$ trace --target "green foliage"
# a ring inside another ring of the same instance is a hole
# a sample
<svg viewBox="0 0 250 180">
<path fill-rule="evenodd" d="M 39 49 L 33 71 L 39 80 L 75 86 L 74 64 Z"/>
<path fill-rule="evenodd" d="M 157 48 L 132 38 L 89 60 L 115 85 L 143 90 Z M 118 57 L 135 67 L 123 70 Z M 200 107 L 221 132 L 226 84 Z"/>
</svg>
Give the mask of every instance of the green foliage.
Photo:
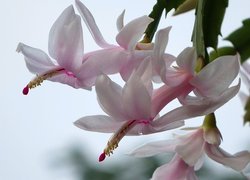
<svg viewBox="0 0 250 180">
<path fill-rule="evenodd" d="M 230 55 L 234 55 L 236 54 L 236 50 L 232 47 L 220 47 L 222 48 L 218 48 L 218 49 L 211 52 L 209 56 L 209 60 L 210 62 L 221 56 Z"/>
<path fill-rule="evenodd" d="M 176 9 L 186 0 L 157 0 L 157 2 L 154 6 L 152 11 L 149 15 L 149 17 L 153 18 L 155 20 L 151 23 L 150 23 L 145 32 L 145 34 L 144 41 L 149 42 L 151 42 L 157 29 L 159 23 L 162 15 L 162 13 L 164 10 L 165 8 L 165 15 L 167 15 L 169 11 L 173 10 L 171 9 Z"/>
<path fill-rule="evenodd" d="M 250 56 L 250 17 L 249 19 L 245 19 L 243 22 L 243 26 L 231 33 L 226 39 L 227 40 L 229 40 L 234 46 L 235 50 L 239 52 L 241 57 L 241 63 L 242 63 L 247 60 Z"/>
<path fill-rule="evenodd" d="M 224 17 L 225 11 L 228 5 L 228 0 L 199 0 L 198 3 L 196 11 L 196 16 L 192 40 L 194 44 L 195 48 L 196 46 L 198 56 L 199 56 L 203 57 L 205 62 L 204 63 L 205 65 L 209 63 L 209 59 L 207 51 L 207 48 L 210 47 L 217 49 L 218 40 L 218 36 L 221 34 L 220 31 L 222 22 Z"/>
<path fill-rule="evenodd" d="M 218 41 L 218 37 L 221 33 L 221 27 L 224 17 L 225 12 L 228 5 L 228 0 L 205 0 L 203 15 L 203 30 L 205 46 L 206 48 L 209 47 L 213 47 L 211 48 L 217 49 Z"/>
</svg>

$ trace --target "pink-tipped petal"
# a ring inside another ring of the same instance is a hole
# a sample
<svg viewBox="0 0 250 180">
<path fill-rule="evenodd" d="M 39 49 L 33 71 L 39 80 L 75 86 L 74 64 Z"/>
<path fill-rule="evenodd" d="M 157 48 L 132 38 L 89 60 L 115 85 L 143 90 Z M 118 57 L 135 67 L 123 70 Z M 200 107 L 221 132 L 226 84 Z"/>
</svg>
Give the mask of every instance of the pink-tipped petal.
<svg viewBox="0 0 250 180">
<path fill-rule="evenodd" d="M 75 0 L 76 6 L 80 14 L 91 34 L 93 38 L 97 44 L 98 45 L 103 48 L 106 48 L 114 46 L 106 42 L 101 33 L 96 23 L 92 14 L 91 13 L 83 3 L 78 0 Z"/>
<path fill-rule="evenodd" d="M 116 38 L 117 43 L 122 47 L 127 50 L 134 50 L 137 43 L 142 36 L 146 28 L 153 20 L 154 19 L 147 17 L 149 16 L 142 16 L 130 22 L 121 29 Z"/>
</svg>

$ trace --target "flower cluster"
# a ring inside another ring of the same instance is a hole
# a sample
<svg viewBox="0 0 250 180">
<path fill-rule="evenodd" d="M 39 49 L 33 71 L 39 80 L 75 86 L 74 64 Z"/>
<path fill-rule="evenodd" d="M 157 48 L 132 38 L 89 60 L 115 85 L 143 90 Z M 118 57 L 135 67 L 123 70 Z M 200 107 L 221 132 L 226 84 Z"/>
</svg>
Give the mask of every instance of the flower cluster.
<svg viewBox="0 0 250 180">
<path fill-rule="evenodd" d="M 102 35 L 91 13 L 80 1 L 76 0 L 76 6 L 79 12 L 80 16 L 75 13 L 73 6 L 67 7 L 53 25 L 49 34 L 48 50 L 50 57 L 41 50 L 19 43 L 17 50 L 24 55 L 27 68 L 31 73 L 36 74 L 35 78 L 28 83 L 23 90 L 23 94 L 27 95 L 29 90 L 39 85 L 45 80 L 63 83 L 73 87 L 90 90 L 94 85 L 100 106 L 107 115 L 96 115 L 83 117 L 77 120 L 74 124 L 78 127 L 85 130 L 106 133 L 114 133 L 99 157 L 99 161 L 103 161 L 106 156 L 110 156 L 123 137 L 127 135 L 137 136 L 165 131 L 183 126 L 187 119 L 199 116 L 206 116 L 203 125 L 191 133 L 176 139 L 150 143 L 132 152 L 132 155 L 141 157 L 150 156 L 164 152 L 174 152 L 175 156 L 171 162 L 158 168 L 154 173 L 152 179 L 156 180 L 167 179 L 197 179 L 195 173 L 201 166 L 204 153 L 213 160 L 240 172 L 249 178 L 250 153 L 246 151 L 233 155 L 227 153 L 219 147 L 221 138 L 220 132 L 216 125 L 213 113 L 237 94 L 240 87 L 240 78 L 236 85 L 231 85 L 237 76 L 240 68 L 239 55 L 222 56 L 201 68 L 197 68 L 202 58 L 198 56 L 194 47 L 185 48 L 177 57 L 165 52 L 171 27 L 159 30 L 156 34 L 154 43 L 139 42 L 148 26 L 153 20 L 147 16 L 142 16 L 133 20 L 124 26 L 123 22 L 124 12 L 117 18 L 117 28 L 119 32 L 116 37 L 116 45 L 108 43 Z M 84 53 L 84 47 L 81 20 L 83 20 L 100 49 L 95 51 Z M 180 102 L 180 106 L 162 114 L 163 108 L 176 99 Z M 109 74 L 120 74 L 125 83 L 123 87 L 110 79 Z M 154 88 L 154 83 L 159 83 L 158 88 Z"/>
</svg>

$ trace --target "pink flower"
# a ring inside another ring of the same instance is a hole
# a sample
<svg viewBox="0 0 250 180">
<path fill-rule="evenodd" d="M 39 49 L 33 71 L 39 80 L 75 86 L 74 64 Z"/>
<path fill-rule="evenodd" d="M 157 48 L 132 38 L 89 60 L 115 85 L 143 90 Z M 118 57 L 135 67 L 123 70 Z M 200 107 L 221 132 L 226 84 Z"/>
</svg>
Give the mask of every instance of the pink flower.
<svg viewBox="0 0 250 180">
<path fill-rule="evenodd" d="M 183 163 L 187 165 L 191 168 L 190 172 L 192 172 L 192 168 L 197 171 L 202 165 L 203 159 L 204 154 L 205 154 L 212 159 L 217 162 L 233 169 L 240 172 L 244 173 L 245 176 L 247 176 L 247 171 L 249 174 L 250 158 L 250 152 L 246 151 L 243 151 L 233 155 L 229 154 L 219 147 L 220 143 L 221 134 L 217 128 L 207 128 L 201 127 L 193 132 L 186 135 L 173 140 L 160 141 L 154 142 L 149 143 L 138 148 L 129 154 L 138 157 L 146 157 L 155 155 L 160 153 L 169 152 L 176 152 L 174 159 L 177 157 L 184 161 Z M 167 168 L 172 167 L 164 172 L 161 171 L 161 176 L 156 180 L 166 179 L 170 179 L 168 171 L 175 171 L 171 165 L 174 160 L 169 164 L 163 166 Z M 179 171 L 182 175 L 186 177 L 185 171 Z M 154 173 L 155 177 L 159 172 L 159 170 Z"/>
<path fill-rule="evenodd" d="M 33 88 L 41 84 L 43 80 L 48 80 L 67 84 L 75 88 L 91 89 L 95 82 L 97 76 L 101 74 L 108 74 L 121 73 L 124 80 L 128 79 L 130 75 L 146 57 L 154 55 L 158 50 L 153 48 L 153 44 L 149 44 L 137 43 L 142 36 L 148 24 L 152 22 L 151 18 L 144 16 L 135 19 L 124 26 L 123 23 L 123 19 L 124 13 L 118 17 L 117 24 L 119 32 L 116 38 L 118 45 L 113 45 L 106 42 L 97 26 L 93 17 L 89 10 L 78 0 L 76 0 L 76 5 L 83 19 L 95 41 L 102 49 L 83 54 L 82 28 L 79 16 L 75 14 L 72 6 L 68 7 L 55 22 L 50 30 L 49 41 L 49 55 L 57 61 L 55 63 L 49 58 L 47 54 L 40 50 L 28 46 L 21 43 L 18 46 L 17 51 L 22 53 L 25 57 L 26 64 L 29 71 L 38 75 L 23 90 L 23 94 L 28 94 L 29 89 Z M 173 56 L 164 53 L 165 60 L 168 58 L 173 60 Z M 164 33 L 168 35 L 170 28 L 166 28 Z M 167 35 L 164 41 L 167 42 Z"/>
<path fill-rule="evenodd" d="M 164 66 L 160 69 L 162 80 L 167 84 L 156 90 L 154 96 L 154 106 L 153 108 L 156 112 L 164 106 L 165 106 L 167 101 L 171 101 L 173 99 L 178 98 L 182 106 L 179 107 L 172 110 L 157 120 L 158 126 L 168 124 L 164 121 L 168 121 L 169 123 L 194 117 L 208 114 L 213 112 L 235 96 L 239 90 L 240 86 L 240 82 L 235 86 L 229 87 L 230 85 L 238 74 L 239 70 L 239 64 L 238 55 L 234 56 L 223 56 L 210 63 L 206 66 L 198 73 L 195 72 L 195 66 L 197 59 L 194 48 L 187 48 L 177 57 L 176 61 L 177 67 Z M 193 91 L 196 96 L 188 96 Z"/>
<path fill-rule="evenodd" d="M 33 88 L 41 84 L 45 80 L 47 79 L 52 81 L 64 83 L 76 88 L 80 88 L 78 87 L 89 89 L 81 80 L 79 73 L 82 62 L 83 54 L 83 46 L 82 33 L 81 20 L 79 16 L 74 13 L 73 6 L 70 6 L 63 11 L 63 12 L 55 22 L 52 27 L 49 34 L 49 55 L 57 61 L 53 62 L 48 55 L 44 52 L 42 50 L 30 47 L 22 43 L 18 44 L 17 51 L 22 53 L 25 57 L 26 65 L 29 71 L 38 75 L 23 89 L 23 94 L 28 95 L 29 89 Z"/>
<path fill-rule="evenodd" d="M 100 161 L 104 160 L 106 155 L 110 155 L 113 151 L 118 145 L 119 141 L 126 135 L 135 135 L 148 134 L 166 130 L 178 127 L 184 124 L 180 121 L 166 124 L 164 128 L 155 126 L 154 122 L 159 118 L 158 114 L 160 110 L 158 112 L 152 111 L 153 102 L 152 97 L 152 82 L 151 84 L 152 69 L 151 64 L 149 60 L 151 58 L 147 58 L 131 76 L 122 89 L 118 84 L 111 81 L 106 75 L 102 75 L 97 78 L 96 83 L 96 88 L 97 96 L 99 103 L 101 107 L 109 116 L 99 115 L 93 116 L 89 116 L 81 118 L 75 122 L 76 126 L 82 129 L 92 131 L 102 132 L 106 133 L 115 132 L 100 157 Z"/>
</svg>

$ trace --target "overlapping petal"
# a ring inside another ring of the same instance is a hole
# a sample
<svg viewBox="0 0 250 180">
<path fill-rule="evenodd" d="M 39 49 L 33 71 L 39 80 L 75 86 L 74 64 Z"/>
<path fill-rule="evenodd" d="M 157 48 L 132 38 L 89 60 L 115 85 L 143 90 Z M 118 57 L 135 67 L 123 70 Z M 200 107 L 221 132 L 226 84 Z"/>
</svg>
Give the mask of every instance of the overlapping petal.
<svg viewBox="0 0 250 180">
<path fill-rule="evenodd" d="M 55 65 L 46 53 L 39 49 L 33 48 L 22 43 L 19 43 L 17 48 L 17 52 L 21 52 L 24 55 L 25 59 L 26 65 L 28 69 L 31 73 L 38 74 L 45 72 L 49 70 L 57 67 L 57 65 Z"/>
<path fill-rule="evenodd" d="M 201 95 L 209 97 L 218 95 L 225 91 L 239 73 L 239 56 L 237 55 L 235 56 L 223 56 L 218 58 L 211 63 L 210 63 L 201 70 L 190 82 L 193 86 L 195 86 L 198 91 Z"/>
<path fill-rule="evenodd" d="M 206 152 L 209 157 L 214 160 L 220 163 L 237 171 L 242 171 L 250 162 L 250 152 L 246 151 L 239 152 L 236 154 L 232 155 L 226 152 L 222 149 L 218 147 L 208 144 L 206 146 Z"/>
<path fill-rule="evenodd" d="M 58 64 L 62 67 L 70 71 L 75 72 L 80 66 L 82 62 L 83 50 L 83 43 L 81 21 L 79 16 L 75 14 L 73 7 L 74 6 L 70 6 L 64 10 L 61 16 L 56 20 L 51 29 L 49 35 L 49 44 L 48 44 L 50 56 L 57 60 Z"/>
<path fill-rule="evenodd" d="M 103 37 L 97 25 L 96 24 L 95 20 L 93 16 L 86 6 L 81 2 L 79 0 L 75 0 L 75 3 L 78 10 L 81 16 L 88 28 L 92 36 L 95 41 L 100 47 L 105 48 L 113 47 L 114 46 L 110 44 L 106 42 L 106 41 Z"/>
<path fill-rule="evenodd" d="M 122 47 L 127 50 L 134 50 L 137 43 L 142 36 L 146 28 L 153 20 L 154 19 L 147 17 L 149 16 L 143 16 L 133 20 L 124 26 L 121 30 L 116 37 L 116 40 L 118 44 Z"/>
</svg>

